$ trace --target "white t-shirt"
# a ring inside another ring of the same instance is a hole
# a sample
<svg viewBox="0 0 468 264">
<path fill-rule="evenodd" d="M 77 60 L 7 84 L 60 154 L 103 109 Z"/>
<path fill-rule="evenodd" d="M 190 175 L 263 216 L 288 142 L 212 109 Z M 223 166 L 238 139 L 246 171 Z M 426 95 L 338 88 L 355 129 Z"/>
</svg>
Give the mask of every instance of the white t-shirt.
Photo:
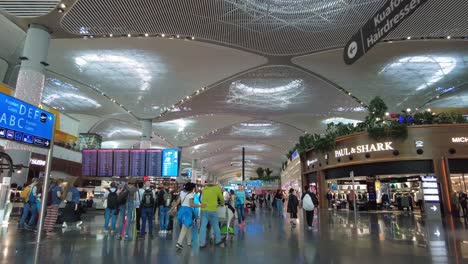
<svg viewBox="0 0 468 264">
<path fill-rule="evenodd" d="M 183 206 L 191 207 L 190 204 L 190 199 L 192 199 L 194 198 L 194 194 L 193 192 L 189 193 L 188 193 L 184 191 L 182 193 L 181 191 L 180 198 L 182 204 L 180 205 Z"/>
</svg>

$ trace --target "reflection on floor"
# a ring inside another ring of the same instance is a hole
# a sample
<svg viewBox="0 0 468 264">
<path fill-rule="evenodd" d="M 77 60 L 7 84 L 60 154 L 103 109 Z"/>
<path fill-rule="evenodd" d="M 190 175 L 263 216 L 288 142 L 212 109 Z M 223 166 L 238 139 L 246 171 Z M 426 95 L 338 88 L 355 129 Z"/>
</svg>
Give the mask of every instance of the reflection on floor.
<svg viewBox="0 0 468 264">
<path fill-rule="evenodd" d="M 361 213 L 355 221 L 353 212 L 337 212 L 322 210 L 314 223 L 314 230 L 309 231 L 303 227 L 303 219 L 295 230 L 290 227 L 288 218 L 282 219 L 270 211 L 263 209 L 248 216 L 246 229 L 237 231 L 234 239 L 226 244 L 226 249 L 210 246 L 201 250 L 196 246 L 177 252 L 175 246 L 176 235 L 157 237 L 153 240 L 119 241 L 110 235 L 104 235 L 101 230 L 103 219 L 101 212 L 87 214 L 82 229 L 70 228 L 64 233 L 59 232 L 56 236 L 45 238 L 40 247 L 37 263 L 207 263 L 363 263 L 468 263 L 468 226 L 458 220 L 446 219 L 444 223 L 424 221 L 421 216 L 408 213 L 390 214 L 373 214 Z M 0 263 L 34 263 L 35 255 L 34 233 L 18 233 L 13 224 L 0 232 Z"/>
</svg>

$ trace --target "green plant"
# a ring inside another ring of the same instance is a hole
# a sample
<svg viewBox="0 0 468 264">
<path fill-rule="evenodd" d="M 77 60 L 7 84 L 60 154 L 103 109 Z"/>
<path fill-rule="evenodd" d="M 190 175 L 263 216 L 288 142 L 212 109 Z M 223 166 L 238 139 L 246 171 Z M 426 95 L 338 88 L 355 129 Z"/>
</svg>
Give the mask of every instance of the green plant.
<svg viewBox="0 0 468 264">
<path fill-rule="evenodd" d="M 264 172 L 264 169 L 262 167 L 258 167 L 256 170 L 256 172 L 258 176 L 258 178 L 261 178 L 259 179 L 263 178 L 265 170 Z"/>
<path fill-rule="evenodd" d="M 368 131 L 368 135 L 371 139 L 378 140 L 379 140 L 386 137 L 387 136 L 387 132 L 385 127 L 381 126 L 375 126 L 377 127 L 372 127 L 368 128 L 367 133 Z"/>
<path fill-rule="evenodd" d="M 378 118 L 383 119 L 388 108 L 383 100 L 378 96 L 376 97 L 370 101 L 368 109 L 369 113 L 369 117 L 371 117 L 371 119 L 375 119 Z"/>
<path fill-rule="evenodd" d="M 397 122 L 392 122 L 389 127 L 389 137 L 393 138 L 394 139 L 405 140 L 408 136 L 408 128 L 406 124 L 401 124 Z"/>
<path fill-rule="evenodd" d="M 433 124 L 434 120 L 434 116 L 431 112 L 425 111 L 427 112 L 421 112 L 415 113 L 413 117 L 414 121 L 414 124 L 419 125 L 429 124 Z"/>
</svg>

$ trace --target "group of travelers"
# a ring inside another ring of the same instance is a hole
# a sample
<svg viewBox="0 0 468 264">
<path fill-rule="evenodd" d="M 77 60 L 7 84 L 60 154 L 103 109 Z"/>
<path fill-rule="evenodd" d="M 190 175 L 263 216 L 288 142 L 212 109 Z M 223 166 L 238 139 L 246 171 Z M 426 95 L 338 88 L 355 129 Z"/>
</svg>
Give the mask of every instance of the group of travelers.
<svg viewBox="0 0 468 264">
<path fill-rule="evenodd" d="M 62 179 L 52 179 L 50 186 L 47 191 L 48 193 L 46 204 L 47 207 L 46 214 L 44 218 L 44 231 L 46 235 L 54 235 L 53 228 L 57 224 L 59 216 L 59 208 L 63 207 L 62 217 L 60 221 L 64 229 L 68 228 L 68 224 L 74 224 L 79 228 L 82 224 L 79 207 L 80 195 L 76 184 L 69 187 L 67 183 Z M 23 203 L 23 207 L 18 227 L 20 231 L 25 230 L 37 232 L 37 225 L 42 201 L 43 183 L 40 179 L 34 178 L 31 183 L 24 188 L 21 193 L 20 196 Z"/>
<path fill-rule="evenodd" d="M 177 240 L 176 248 L 182 251 L 185 242 L 188 247 L 192 247 L 192 232 L 199 227 L 199 244 L 201 249 L 207 246 L 207 237 L 213 235 L 213 243 L 218 246 L 224 247 L 226 237 L 222 237 L 218 212 L 219 207 L 225 206 L 236 215 L 239 228 L 245 228 L 247 208 L 255 208 L 257 203 L 261 208 L 275 208 L 279 216 L 283 217 L 283 207 L 287 203 L 287 211 L 290 215 L 290 221 L 293 229 L 297 224 L 299 201 L 298 194 L 294 189 L 290 189 L 287 195 L 281 190 L 248 196 L 242 185 L 236 190 L 225 190 L 215 183 L 207 182 L 201 189 L 192 183 L 185 183 L 181 189 L 175 188 L 171 190 L 168 183 L 155 187 L 148 181 L 138 183 L 130 181 L 119 183 L 113 182 L 105 190 L 103 198 L 103 204 L 105 208 L 104 219 L 104 231 L 115 235 L 118 240 L 132 240 L 136 232 L 139 239 L 154 238 L 154 221 L 159 219 L 159 235 L 164 236 L 172 233 L 175 218 L 180 227 L 180 233 Z M 70 188 L 62 179 L 52 181 L 48 191 L 47 211 L 44 220 L 44 230 L 46 234 L 53 234 L 54 226 L 62 221 L 63 229 L 74 222 L 78 228 L 82 224 L 78 208 L 80 197 L 76 184 Z M 19 225 L 19 229 L 35 230 L 36 228 L 42 190 L 42 183 L 35 178 L 32 183 L 23 191 L 22 196 L 25 200 L 23 212 Z M 313 212 L 318 205 L 317 196 L 306 187 L 301 199 L 302 205 L 306 212 L 308 228 L 312 230 Z M 62 220 L 58 221 L 59 207 L 63 207 Z"/>
</svg>

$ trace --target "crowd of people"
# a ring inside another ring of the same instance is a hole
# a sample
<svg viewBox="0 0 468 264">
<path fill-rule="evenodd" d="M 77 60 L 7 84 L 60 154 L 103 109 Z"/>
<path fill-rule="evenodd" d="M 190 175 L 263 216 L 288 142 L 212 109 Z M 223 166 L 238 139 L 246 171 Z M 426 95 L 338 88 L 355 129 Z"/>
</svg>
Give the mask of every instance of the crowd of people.
<svg viewBox="0 0 468 264">
<path fill-rule="evenodd" d="M 180 225 L 180 232 L 175 247 L 181 251 L 184 247 L 184 243 L 191 248 L 193 240 L 192 231 L 199 231 L 199 242 L 200 248 L 206 247 L 210 239 L 217 246 L 224 247 L 226 236 L 222 236 L 219 212 L 220 208 L 225 208 L 233 217 L 229 218 L 228 228 L 233 226 L 236 217 L 239 230 L 246 227 L 246 212 L 253 211 L 257 207 L 276 210 L 277 216 L 284 217 L 283 208 L 286 207 L 292 228 L 296 228 L 299 208 L 301 204 L 306 214 L 308 228 L 312 229 L 313 213 L 318 204 L 318 200 L 315 194 L 306 186 L 302 195 L 299 200 L 299 190 L 290 189 L 287 194 L 281 190 L 256 194 L 248 194 L 242 185 L 235 189 L 227 190 L 212 182 L 208 182 L 202 187 L 189 182 L 178 188 L 170 188 L 168 183 L 153 187 L 149 181 L 141 182 L 130 181 L 120 183 L 112 182 L 102 198 L 105 209 L 103 232 L 108 232 L 115 235 L 118 240 L 132 240 L 135 235 L 140 239 L 153 239 L 155 227 L 154 221 L 159 220 L 159 233 L 162 237 L 173 232 L 175 221 Z M 80 196 L 76 185 L 69 187 L 63 180 L 59 179 L 52 182 L 48 190 L 47 212 L 44 221 L 44 230 L 46 234 L 53 235 L 59 213 L 59 206 L 64 203 L 62 228 L 75 224 L 78 228 L 82 223 L 78 207 Z M 38 214 L 41 201 L 42 183 L 36 179 L 21 193 L 24 200 L 24 207 L 19 226 L 20 230 L 36 230 Z"/>
</svg>

